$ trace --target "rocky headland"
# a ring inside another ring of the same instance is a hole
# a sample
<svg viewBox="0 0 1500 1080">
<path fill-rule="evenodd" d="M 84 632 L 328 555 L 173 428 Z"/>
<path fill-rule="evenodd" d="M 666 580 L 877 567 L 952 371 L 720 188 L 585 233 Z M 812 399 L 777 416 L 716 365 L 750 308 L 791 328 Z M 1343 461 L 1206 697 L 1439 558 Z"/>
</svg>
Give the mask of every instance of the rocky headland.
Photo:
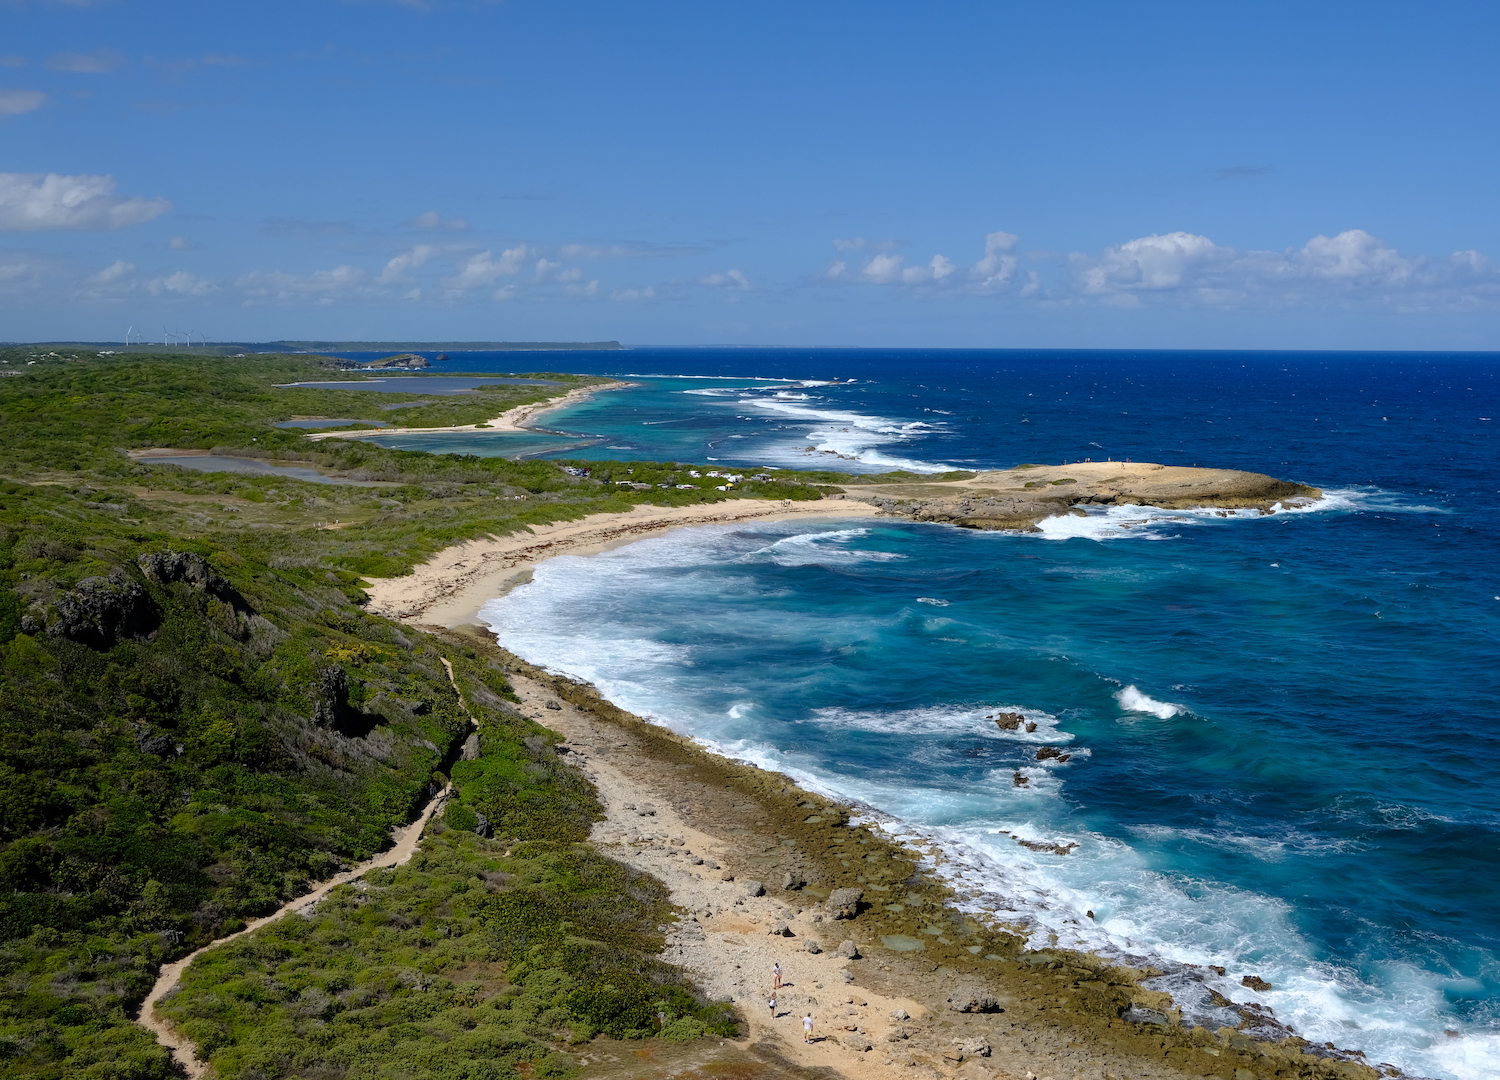
<svg viewBox="0 0 1500 1080">
<path fill-rule="evenodd" d="M 1319 499 L 1321 489 L 1248 471 L 1177 466 L 1140 462 L 1084 462 L 1059 465 L 1020 465 L 1013 469 L 980 472 L 957 480 L 848 485 L 845 496 L 876 505 L 886 512 L 920 521 L 943 522 L 979 529 L 1032 531 L 1044 519 L 1069 513 L 1082 514 L 1086 505 L 1137 505 L 1173 509 L 1208 507 L 1223 509 L 1256 509 L 1266 514 L 1297 501 Z"/>
</svg>

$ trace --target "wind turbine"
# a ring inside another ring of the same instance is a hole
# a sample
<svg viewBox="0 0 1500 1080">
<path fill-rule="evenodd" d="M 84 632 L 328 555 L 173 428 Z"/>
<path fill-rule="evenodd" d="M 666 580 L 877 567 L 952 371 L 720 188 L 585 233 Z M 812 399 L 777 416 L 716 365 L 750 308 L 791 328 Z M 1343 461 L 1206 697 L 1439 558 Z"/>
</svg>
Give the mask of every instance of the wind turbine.
<svg viewBox="0 0 1500 1080">
<path fill-rule="evenodd" d="M 131 343 L 131 338 L 133 330 L 133 324 L 131 324 L 127 331 L 125 343 L 128 347 Z"/>
</svg>

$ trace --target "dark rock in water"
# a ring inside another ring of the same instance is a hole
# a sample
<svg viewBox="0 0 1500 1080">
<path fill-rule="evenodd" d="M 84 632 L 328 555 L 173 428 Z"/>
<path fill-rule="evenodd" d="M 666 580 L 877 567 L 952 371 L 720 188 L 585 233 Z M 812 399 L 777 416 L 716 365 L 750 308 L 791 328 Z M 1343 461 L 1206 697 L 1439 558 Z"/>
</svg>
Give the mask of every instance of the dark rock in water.
<svg viewBox="0 0 1500 1080">
<path fill-rule="evenodd" d="M 1208 969 L 1214 972 L 1218 975 L 1222 977 L 1226 975 L 1227 971 L 1225 967 L 1217 965 L 1207 965 Z"/>
<path fill-rule="evenodd" d="M 1029 785 L 1029 778 L 1018 771 L 1013 773 L 1012 782 L 1014 787 L 1025 787 Z"/>
<path fill-rule="evenodd" d="M 993 718 L 996 724 L 1001 730 L 1012 731 L 1018 730 L 1025 721 L 1023 714 L 1014 712 L 998 713 Z"/>
<path fill-rule="evenodd" d="M 386 369 L 390 368 L 423 369 L 427 368 L 431 365 L 426 358 L 417 354 L 405 353 L 373 361 L 361 362 L 358 366 L 363 369 L 370 370 Z"/>
<path fill-rule="evenodd" d="M 486 815 L 478 811 L 474 811 L 477 823 L 474 829 L 475 834 L 481 837 L 487 839 L 492 837 L 492 827 L 490 822 Z"/>
<path fill-rule="evenodd" d="M 1212 1005 L 1219 1007 L 1228 1007 L 1232 1005 L 1232 1001 L 1222 994 L 1215 990 L 1209 989 L 1209 999 Z"/>
<path fill-rule="evenodd" d="M 108 649 L 124 638 L 147 639 L 160 626 L 160 613 L 144 587 L 118 568 L 110 576 L 85 579 L 55 601 L 55 616 L 47 626 L 47 633 L 99 649 Z"/>
<path fill-rule="evenodd" d="M 1037 725 L 1035 721 L 1028 721 L 1025 726 L 1025 731 L 1028 733 L 1033 733 L 1037 730 Z"/>
<path fill-rule="evenodd" d="M 1272 984 L 1255 975 L 1245 975 L 1241 981 L 1241 985 L 1258 992 L 1264 992 L 1272 990 Z"/>
<path fill-rule="evenodd" d="M 1051 759 L 1064 763 L 1070 760 L 1071 755 L 1057 748 L 1049 746 L 1043 746 L 1036 751 L 1036 760 L 1040 762 Z"/>
<path fill-rule="evenodd" d="M 1055 842 L 1026 840 L 1018 837 L 1014 837 L 1021 846 L 1033 851 L 1049 853 L 1060 855 L 1066 855 L 1079 846 L 1077 842 L 1070 842 L 1066 844 L 1060 844 Z"/>
<path fill-rule="evenodd" d="M 436 362 L 448 361 L 450 356 L 445 352 L 440 352 L 432 359 Z"/>
</svg>

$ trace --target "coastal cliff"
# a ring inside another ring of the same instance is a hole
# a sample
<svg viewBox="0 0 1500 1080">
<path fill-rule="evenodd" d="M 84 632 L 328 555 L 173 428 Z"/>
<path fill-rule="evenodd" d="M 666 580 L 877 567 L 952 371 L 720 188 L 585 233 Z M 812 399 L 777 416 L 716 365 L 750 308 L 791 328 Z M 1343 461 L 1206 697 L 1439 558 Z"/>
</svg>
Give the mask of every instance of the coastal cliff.
<svg viewBox="0 0 1500 1080">
<path fill-rule="evenodd" d="M 1258 510 L 1273 514 L 1277 506 L 1321 497 L 1321 489 L 1248 471 L 1160 465 L 1155 463 L 1085 462 L 1061 465 L 1022 465 L 1012 469 L 980 472 L 962 480 L 846 486 L 842 497 L 859 499 L 892 514 L 920 521 L 943 522 L 979 529 L 1032 531 L 1045 518 L 1071 513 L 1082 514 L 1084 505 L 1138 505 L 1174 509 L 1205 507 Z"/>
</svg>

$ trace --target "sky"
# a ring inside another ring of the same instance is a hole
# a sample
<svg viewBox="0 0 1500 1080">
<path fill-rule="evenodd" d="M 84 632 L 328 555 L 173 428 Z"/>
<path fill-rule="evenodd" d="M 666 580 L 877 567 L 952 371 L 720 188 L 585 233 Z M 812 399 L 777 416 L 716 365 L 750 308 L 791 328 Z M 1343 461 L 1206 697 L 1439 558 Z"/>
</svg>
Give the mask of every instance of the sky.
<svg viewBox="0 0 1500 1080">
<path fill-rule="evenodd" d="M 628 344 L 1120 348 L 1500 349 L 1500 64 L 1500 4 L 1477 2 L 1012 2 L 487 0 L 0 0 L 0 340 L 277 340 L 620 340 Z"/>
</svg>

